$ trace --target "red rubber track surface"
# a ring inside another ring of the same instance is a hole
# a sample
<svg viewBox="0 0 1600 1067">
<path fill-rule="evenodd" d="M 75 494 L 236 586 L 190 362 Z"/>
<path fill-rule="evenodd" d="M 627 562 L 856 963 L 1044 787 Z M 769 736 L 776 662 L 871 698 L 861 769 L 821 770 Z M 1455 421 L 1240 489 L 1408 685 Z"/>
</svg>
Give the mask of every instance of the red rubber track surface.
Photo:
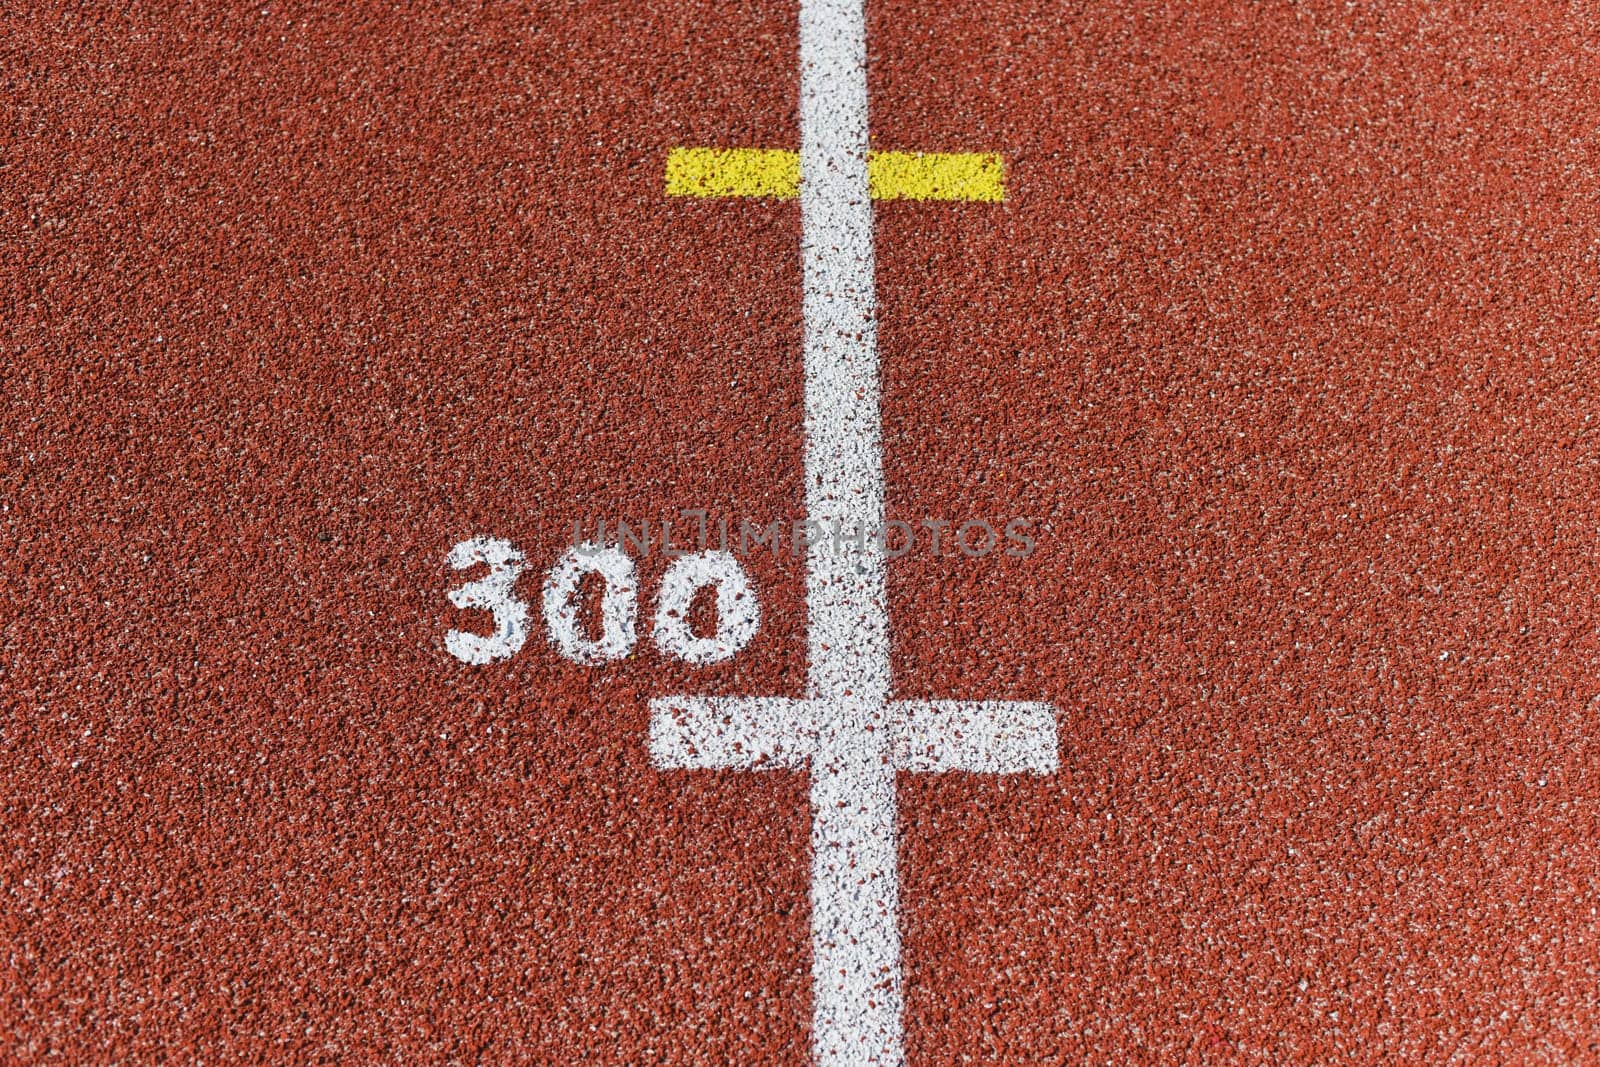
<svg viewBox="0 0 1600 1067">
<path fill-rule="evenodd" d="M 802 774 L 656 772 L 645 747 L 651 696 L 798 693 L 805 683 L 804 570 L 796 557 L 752 556 L 764 617 L 756 642 L 728 664 L 691 671 L 642 643 L 620 666 L 568 665 L 538 635 L 510 662 L 469 668 L 444 653 L 444 630 L 484 625 L 447 604 L 449 546 L 479 532 L 510 539 L 529 555 L 528 598 L 579 518 L 653 518 L 696 506 L 736 522 L 802 518 L 799 218 L 794 203 L 667 200 L 664 155 L 673 145 L 795 146 L 797 51 L 794 4 L 273 4 L 23 7 L 0 14 L 0 1057 L 14 1063 L 804 1062 L 810 1018 L 807 790 Z M 878 205 L 885 454 L 892 517 L 1036 518 L 1040 547 L 1029 559 L 909 556 L 889 566 L 896 684 L 902 696 L 1049 699 L 1061 710 L 1061 772 L 1047 778 L 901 777 L 908 1050 L 914 1063 L 1600 1063 L 1599 386 L 1599 38 L 1593 13 L 1542 5 L 951 4 L 869 3 L 873 139 L 879 148 L 1004 153 L 1008 203 Z M 665 565 L 640 561 L 647 596 Z"/>
</svg>

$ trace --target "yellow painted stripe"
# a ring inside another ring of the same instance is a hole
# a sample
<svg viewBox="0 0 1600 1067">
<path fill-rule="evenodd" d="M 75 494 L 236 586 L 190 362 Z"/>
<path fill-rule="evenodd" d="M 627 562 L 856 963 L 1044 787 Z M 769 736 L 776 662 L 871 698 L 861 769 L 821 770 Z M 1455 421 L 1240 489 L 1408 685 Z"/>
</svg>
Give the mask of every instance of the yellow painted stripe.
<svg viewBox="0 0 1600 1067">
<path fill-rule="evenodd" d="M 935 153 L 875 152 L 869 154 L 868 169 L 870 193 L 874 199 L 951 200 L 998 202 L 1004 200 L 1004 172 L 1001 156 L 993 153 Z"/>
<path fill-rule="evenodd" d="M 674 148 L 669 152 L 666 168 L 666 190 L 669 195 L 704 197 L 756 197 L 793 198 L 798 195 L 800 168 L 798 153 L 784 150 L 749 149 Z"/>
<path fill-rule="evenodd" d="M 873 199 L 953 200 L 993 202 L 1004 201 L 1004 169 L 1002 157 L 994 153 L 941 153 L 871 152 L 868 159 L 869 190 Z M 798 196 L 800 173 L 798 153 L 784 150 L 746 149 L 674 148 L 669 152 L 666 167 L 666 192 L 672 196 L 793 198 Z"/>
</svg>

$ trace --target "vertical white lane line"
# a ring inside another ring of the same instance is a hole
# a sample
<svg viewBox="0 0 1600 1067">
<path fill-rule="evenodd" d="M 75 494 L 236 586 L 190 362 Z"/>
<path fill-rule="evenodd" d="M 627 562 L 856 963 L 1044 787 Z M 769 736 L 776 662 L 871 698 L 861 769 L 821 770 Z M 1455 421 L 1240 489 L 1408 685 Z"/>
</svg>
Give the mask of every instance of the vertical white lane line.
<svg viewBox="0 0 1600 1067">
<path fill-rule="evenodd" d="M 809 653 L 812 695 L 884 701 L 888 693 L 889 659 L 883 552 L 874 539 L 883 517 L 884 485 L 881 460 L 872 209 L 867 176 L 867 99 L 864 0 L 802 0 L 800 11 L 801 97 L 800 111 L 806 462 L 808 519 L 827 526 L 834 522 L 870 530 L 867 546 L 833 545 L 820 538 L 808 554 Z"/>
<path fill-rule="evenodd" d="M 887 699 L 889 668 L 884 555 L 875 537 L 883 516 L 884 486 L 881 458 L 872 211 L 867 178 L 867 99 L 864 0 L 802 0 L 800 11 L 801 103 L 800 114 L 807 518 L 824 526 L 865 527 L 870 533 L 864 546 L 818 539 L 808 552 L 810 680 L 815 697 L 846 696 L 877 702 Z"/>
<path fill-rule="evenodd" d="M 895 770 L 1049 773 L 1057 760 L 1054 710 L 1042 703 L 947 701 L 891 702 L 885 553 L 879 539 L 884 509 L 872 211 L 869 192 L 865 0 L 800 0 L 800 190 L 804 336 L 806 508 L 811 529 L 820 532 L 807 549 L 808 674 L 807 697 L 669 697 L 652 701 L 650 750 L 657 767 L 693 769 L 811 766 L 813 1053 L 821 1067 L 900 1067 L 904 1062 L 903 1003 L 897 867 Z"/>
<path fill-rule="evenodd" d="M 818 707 L 818 743 L 812 759 L 812 842 L 813 1048 L 818 1063 L 830 1067 L 901 1064 L 903 1057 L 895 784 L 886 708 L 890 672 L 884 553 L 877 542 L 884 506 L 875 315 L 873 225 L 867 166 L 868 132 L 865 0 L 800 0 L 800 134 L 804 336 L 806 501 L 809 519 L 827 529 L 871 531 L 863 540 L 820 538 L 808 550 L 809 695 Z"/>
</svg>

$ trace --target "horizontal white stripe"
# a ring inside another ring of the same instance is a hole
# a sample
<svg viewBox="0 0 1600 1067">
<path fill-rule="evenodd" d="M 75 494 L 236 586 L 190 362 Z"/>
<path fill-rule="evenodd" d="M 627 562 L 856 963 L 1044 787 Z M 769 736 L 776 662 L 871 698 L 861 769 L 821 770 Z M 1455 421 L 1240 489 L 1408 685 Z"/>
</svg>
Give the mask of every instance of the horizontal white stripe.
<svg viewBox="0 0 1600 1067">
<path fill-rule="evenodd" d="M 650 749 L 655 764 L 662 769 L 802 769 L 817 751 L 820 723 L 835 724 L 839 710 L 829 701 L 780 698 L 669 697 L 651 701 Z M 895 769 L 918 772 L 1023 773 L 1046 774 L 1058 769 L 1057 732 L 1054 708 L 1048 703 L 1001 701 L 893 701 L 885 705 L 881 718 L 885 744 Z"/>
<path fill-rule="evenodd" d="M 1058 768 L 1057 724 L 1053 705 L 1040 702 L 980 701 L 902 701 L 891 703 L 891 713 L 900 723 L 903 731 L 896 746 L 895 761 L 897 769 L 926 772 L 1021 773 L 1048 774 Z"/>
<path fill-rule="evenodd" d="M 772 769 L 805 767 L 816 745 L 816 725 L 811 701 L 780 698 L 728 698 L 679 696 L 651 700 L 650 753 L 656 766 L 663 769 Z"/>
</svg>

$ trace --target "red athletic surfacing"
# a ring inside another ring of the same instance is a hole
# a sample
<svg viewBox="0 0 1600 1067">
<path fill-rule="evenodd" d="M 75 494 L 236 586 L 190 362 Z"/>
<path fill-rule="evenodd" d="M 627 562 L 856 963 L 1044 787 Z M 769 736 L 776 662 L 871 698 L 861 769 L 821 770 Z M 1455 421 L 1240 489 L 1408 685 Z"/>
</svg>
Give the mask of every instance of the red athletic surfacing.
<svg viewBox="0 0 1600 1067">
<path fill-rule="evenodd" d="M 620 667 L 574 667 L 536 637 L 507 663 L 466 668 L 443 653 L 444 631 L 482 623 L 448 607 L 450 545 L 477 532 L 511 539 L 529 556 L 528 600 L 580 517 L 657 517 L 685 506 L 761 523 L 802 519 L 798 220 L 793 203 L 668 201 L 660 167 L 672 145 L 793 146 L 796 13 L 791 5 L 438 5 L 269 5 L 230 12 L 37 10 L 0 16 L 0 284 L 4 354 L 0 652 L 0 1045 L 18 1062 L 803 1062 L 809 1015 L 806 783 L 799 775 L 658 773 L 645 752 L 649 697 L 676 692 L 799 693 L 804 682 L 804 580 L 795 556 L 751 556 L 763 626 L 734 660 L 698 670 L 667 662 L 647 641 Z M 1034 516 L 1041 535 L 1031 558 L 908 555 L 889 565 L 896 683 L 904 697 L 1043 698 L 1061 708 L 1061 772 L 1045 780 L 905 776 L 900 784 L 908 1042 L 913 1062 L 1584 1062 L 1600 1057 L 1600 951 L 1595 936 L 1597 393 L 1595 31 L 1584 21 L 1513 9 L 968 5 L 953 10 L 875 0 L 869 5 L 874 142 L 885 149 L 1003 152 L 1009 203 L 877 205 L 888 509 L 899 519 Z M 666 565 L 640 560 L 646 590 Z"/>
</svg>

